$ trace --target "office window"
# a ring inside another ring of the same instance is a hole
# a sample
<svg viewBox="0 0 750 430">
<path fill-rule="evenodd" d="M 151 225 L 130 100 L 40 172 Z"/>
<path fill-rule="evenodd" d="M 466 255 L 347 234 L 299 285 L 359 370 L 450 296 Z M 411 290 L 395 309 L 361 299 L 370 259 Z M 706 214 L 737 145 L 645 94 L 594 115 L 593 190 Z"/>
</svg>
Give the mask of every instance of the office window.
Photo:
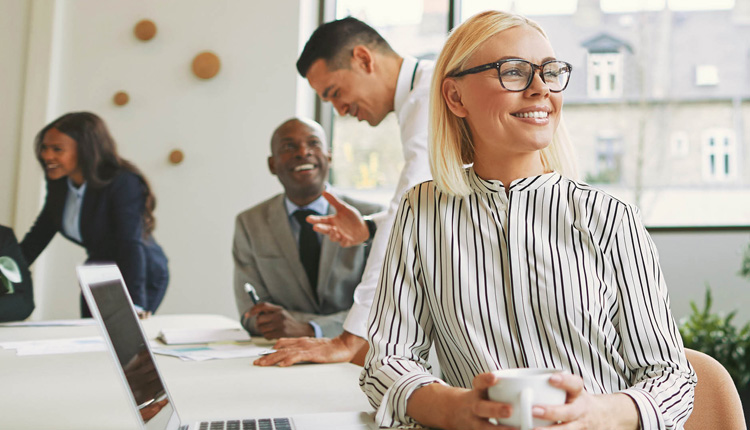
<svg viewBox="0 0 750 430">
<path fill-rule="evenodd" d="M 695 71 L 695 84 L 698 86 L 714 86 L 719 84 L 718 68 L 713 65 L 697 65 Z"/>
<path fill-rule="evenodd" d="M 593 184 L 617 184 L 621 182 L 622 166 L 622 139 L 619 133 L 608 132 L 600 134 L 597 139 L 595 153 L 594 173 L 587 173 L 586 181 Z"/>
<path fill-rule="evenodd" d="M 731 130 L 721 129 L 708 130 L 704 135 L 703 152 L 703 176 L 706 181 L 713 182 L 729 181 L 736 177 L 736 151 L 733 134 Z"/>
<path fill-rule="evenodd" d="M 750 209 L 750 124 L 747 115 L 750 103 L 736 91 L 747 86 L 747 66 L 736 53 L 750 52 L 750 27 L 739 23 L 733 2 L 670 0 L 653 9 L 643 2 L 561 0 L 549 3 L 530 0 L 443 0 L 403 1 L 329 0 L 325 3 L 334 11 L 327 20 L 351 14 L 373 25 L 401 52 L 430 59 L 439 53 L 449 27 L 449 9 L 456 24 L 485 9 L 513 10 L 530 17 L 544 28 L 558 57 L 573 64 L 572 80 L 565 92 L 565 120 L 575 148 L 582 180 L 591 182 L 622 200 L 639 206 L 646 226 L 683 226 L 748 225 Z M 392 116 L 375 129 L 348 118 L 336 118 L 324 123 L 332 127 L 334 153 L 333 184 L 357 190 L 360 197 L 378 196 L 387 201 L 401 167 L 402 157 L 397 122 Z M 700 202 L 710 201 L 713 208 L 726 207 L 732 210 L 715 210 Z"/>
<path fill-rule="evenodd" d="M 616 98 L 622 96 L 622 77 L 623 73 L 622 62 L 622 54 L 618 53 L 589 53 L 588 58 L 588 95 L 592 98 Z"/>
<path fill-rule="evenodd" d="M 398 123 L 393 113 L 389 114 L 378 127 L 371 127 L 367 122 L 358 122 L 356 118 L 339 116 L 334 113 L 331 119 L 332 151 L 332 181 L 336 187 L 353 196 L 387 203 L 391 198 L 404 163 Z M 371 25 L 385 38 L 398 53 L 426 59 L 435 59 L 443 44 L 448 30 L 448 2 L 444 0 L 381 0 L 376 2 L 364 0 L 337 0 L 335 4 L 335 19 L 353 16 Z M 328 103 L 325 109 L 331 109 Z"/>
</svg>

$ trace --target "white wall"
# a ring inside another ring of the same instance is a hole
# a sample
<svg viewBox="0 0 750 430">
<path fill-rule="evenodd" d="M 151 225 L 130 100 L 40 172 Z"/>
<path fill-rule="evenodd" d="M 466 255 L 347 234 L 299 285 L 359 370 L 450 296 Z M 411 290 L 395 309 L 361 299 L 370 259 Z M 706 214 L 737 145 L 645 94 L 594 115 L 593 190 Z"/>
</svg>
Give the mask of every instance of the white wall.
<svg viewBox="0 0 750 430">
<path fill-rule="evenodd" d="M 727 313 L 736 309 L 737 314 L 734 320 L 738 326 L 750 321 L 750 281 L 738 276 L 744 251 L 750 242 L 750 231 L 723 231 L 679 233 L 661 231 L 650 233 L 658 250 L 662 269 L 669 291 L 672 311 L 675 318 L 679 319 L 691 313 L 690 302 L 694 301 L 701 310 L 704 302 L 706 284 L 710 285 L 713 298 L 712 311 Z"/>
<path fill-rule="evenodd" d="M 7 225 L 12 225 L 14 221 L 15 195 L 18 172 L 17 168 L 20 149 L 17 144 L 20 138 L 22 104 L 23 96 L 29 14 L 30 9 L 29 4 L 26 0 L 0 0 L 0 52 L 2 60 L 0 80 L 0 93 L 3 101 L 0 105 L 0 203 L 0 224 Z"/>
<path fill-rule="evenodd" d="M 34 131 L 65 112 L 76 110 L 91 110 L 104 118 L 119 146 L 120 153 L 141 168 L 149 179 L 157 197 L 157 228 L 154 234 L 170 258 L 171 282 L 160 313 L 206 312 L 237 317 L 231 287 L 232 276 L 231 243 L 235 214 L 282 190 L 276 179 L 267 172 L 266 161 L 271 131 L 281 121 L 296 114 L 311 115 L 313 98 L 307 84 L 297 76 L 294 62 L 314 23 L 315 11 L 309 0 L 268 2 L 233 0 L 106 1 L 94 0 L 58 1 L 36 0 L 32 3 L 31 24 L 29 56 L 46 53 L 48 90 L 45 97 L 31 97 L 21 110 L 26 117 L 42 114 L 43 119 L 34 124 Z M 35 264 L 35 286 L 38 308 L 33 318 L 65 318 L 78 316 L 78 288 L 72 268 L 85 259 L 83 251 L 58 236 Z M 16 235 L 24 235 L 39 209 L 41 172 L 33 157 L 26 157 L 19 169 L 36 173 L 20 180 L 19 189 L 37 196 L 17 205 Z M 191 74 L 192 57 L 204 50 L 214 51 L 222 61 L 221 71 L 213 80 L 201 80 Z M 141 42 L 133 36 L 133 26 L 144 17 L 155 21 L 159 32 L 150 42 Z M 111 102 L 114 92 L 125 89 L 132 99 L 128 105 L 119 108 Z M 176 167 L 168 163 L 167 156 L 173 148 L 185 152 L 185 161 Z M 30 152 L 33 136 L 26 132 L 16 149 Z M 15 2 L 0 5 L 23 20 L 22 8 Z"/>
</svg>

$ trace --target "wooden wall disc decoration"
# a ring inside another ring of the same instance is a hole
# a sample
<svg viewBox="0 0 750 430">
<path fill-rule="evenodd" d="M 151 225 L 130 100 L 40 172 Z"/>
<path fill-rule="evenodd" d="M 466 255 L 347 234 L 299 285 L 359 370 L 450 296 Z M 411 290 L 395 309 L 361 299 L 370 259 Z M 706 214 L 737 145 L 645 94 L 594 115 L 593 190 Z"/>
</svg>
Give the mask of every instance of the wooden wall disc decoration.
<svg viewBox="0 0 750 430">
<path fill-rule="evenodd" d="M 113 96 L 113 100 L 114 104 L 118 106 L 122 106 L 126 105 L 129 101 L 129 97 L 128 93 L 123 91 L 119 91 Z"/>
<path fill-rule="evenodd" d="M 219 72 L 221 65 L 219 58 L 214 53 L 207 51 L 197 54 L 192 63 L 192 69 L 194 74 L 201 79 L 211 79 Z"/>
<path fill-rule="evenodd" d="M 137 38 L 142 41 L 147 41 L 152 39 L 156 35 L 157 29 L 155 24 L 152 20 L 145 19 L 138 22 L 134 28 L 134 33 Z"/>
<path fill-rule="evenodd" d="M 169 162 L 174 165 L 177 165 L 181 163 L 184 159 L 184 153 L 180 150 L 178 149 L 174 149 L 176 150 L 171 151 L 169 155 Z"/>
</svg>

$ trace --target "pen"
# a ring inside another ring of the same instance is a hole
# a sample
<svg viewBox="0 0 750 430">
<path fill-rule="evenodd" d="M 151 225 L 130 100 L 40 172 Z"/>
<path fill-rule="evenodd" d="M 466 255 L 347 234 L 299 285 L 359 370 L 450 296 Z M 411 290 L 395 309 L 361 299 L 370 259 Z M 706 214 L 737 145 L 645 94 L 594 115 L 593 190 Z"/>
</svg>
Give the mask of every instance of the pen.
<svg viewBox="0 0 750 430">
<path fill-rule="evenodd" d="M 252 285 L 248 283 L 245 283 L 244 286 L 245 291 L 247 292 L 251 299 L 254 305 L 256 305 L 260 302 L 260 298 L 258 297 L 257 293 Z"/>
</svg>

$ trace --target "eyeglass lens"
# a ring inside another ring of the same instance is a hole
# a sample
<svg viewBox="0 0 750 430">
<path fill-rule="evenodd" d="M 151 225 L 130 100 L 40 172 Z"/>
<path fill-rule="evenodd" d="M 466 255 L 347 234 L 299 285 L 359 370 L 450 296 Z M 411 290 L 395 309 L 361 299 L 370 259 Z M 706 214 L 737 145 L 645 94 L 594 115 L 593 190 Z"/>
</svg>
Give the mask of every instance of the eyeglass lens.
<svg viewBox="0 0 750 430">
<path fill-rule="evenodd" d="M 531 63 L 524 61 L 508 61 L 501 64 L 498 70 L 499 78 L 504 87 L 508 90 L 515 91 L 522 91 L 529 87 L 533 79 L 533 75 L 536 69 Z M 551 61 L 542 65 L 542 78 L 552 92 L 562 91 L 566 87 L 570 75 L 570 71 L 566 63 L 559 61 Z"/>
</svg>

